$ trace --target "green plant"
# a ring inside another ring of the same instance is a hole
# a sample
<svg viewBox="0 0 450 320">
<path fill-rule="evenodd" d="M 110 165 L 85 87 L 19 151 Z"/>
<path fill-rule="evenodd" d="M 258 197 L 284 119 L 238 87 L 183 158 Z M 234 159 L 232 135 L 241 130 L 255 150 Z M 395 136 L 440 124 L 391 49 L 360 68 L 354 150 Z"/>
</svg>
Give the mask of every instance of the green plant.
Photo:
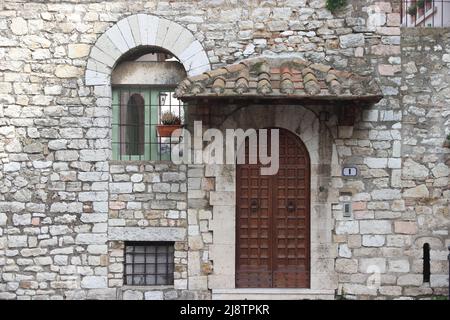
<svg viewBox="0 0 450 320">
<path fill-rule="evenodd" d="M 431 300 L 448 300 L 448 297 L 443 295 L 439 295 L 431 297 Z"/>
<path fill-rule="evenodd" d="M 425 7 L 425 0 L 419 0 L 416 2 L 416 6 L 421 9 Z"/>
<path fill-rule="evenodd" d="M 417 11 L 417 7 L 414 3 L 414 5 L 411 5 L 407 10 L 408 14 L 411 16 L 416 16 Z"/>
<path fill-rule="evenodd" d="M 338 9 L 345 6 L 347 4 L 347 0 L 327 0 L 326 4 L 326 8 L 332 12 L 336 11 Z"/>
<path fill-rule="evenodd" d="M 448 148 L 450 148 L 450 135 L 449 133 L 446 137 L 446 138 L 443 144 L 443 147 Z"/>
<path fill-rule="evenodd" d="M 170 112 L 166 112 L 161 115 L 161 123 L 164 125 L 180 125 L 181 123 L 181 118 Z"/>
</svg>

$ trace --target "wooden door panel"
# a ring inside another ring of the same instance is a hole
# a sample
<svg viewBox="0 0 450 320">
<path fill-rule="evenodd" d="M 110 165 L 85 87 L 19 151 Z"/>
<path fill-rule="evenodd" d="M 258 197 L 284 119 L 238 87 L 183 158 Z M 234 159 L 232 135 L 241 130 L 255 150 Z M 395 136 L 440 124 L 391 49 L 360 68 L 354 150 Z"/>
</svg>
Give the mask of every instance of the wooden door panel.
<svg viewBox="0 0 450 320">
<path fill-rule="evenodd" d="M 241 287 L 253 287 L 262 288 L 270 286 L 272 282 L 271 263 L 272 249 L 270 243 L 270 210 L 271 204 L 269 200 L 270 189 L 269 178 L 259 175 L 259 167 L 252 165 L 242 165 L 237 173 L 237 178 L 240 182 L 237 186 L 237 201 L 239 205 L 237 220 L 237 250 L 237 260 L 240 266 L 236 273 L 236 283 Z"/>
<path fill-rule="evenodd" d="M 280 129 L 280 168 L 277 174 L 273 176 L 260 176 L 260 165 L 237 165 L 237 224 L 236 241 L 237 245 L 236 270 L 236 286 L 251 288 L 292 288 L 309 287 L 310 250 L 309 219 L 309 194 L 310 190 L 309 159 L 306 149 L 299 139 L 286 131 Z"/>
</svg>

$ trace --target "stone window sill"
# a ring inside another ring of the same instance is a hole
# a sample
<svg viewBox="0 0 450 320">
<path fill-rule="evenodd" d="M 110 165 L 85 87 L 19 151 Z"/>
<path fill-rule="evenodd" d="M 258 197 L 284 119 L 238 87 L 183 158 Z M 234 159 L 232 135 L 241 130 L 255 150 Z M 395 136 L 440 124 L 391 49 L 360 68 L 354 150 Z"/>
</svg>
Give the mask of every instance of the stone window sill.
<svg viewBox="0 0 450 320">
<path fill-rule="evenodd" d="M 139 164 L 173 164 L 173 162 L 169 160 L 109 160 L 109 164 L 112 165 L 120 165 Z"/>
<path fill-rule="evenodd" d="M 129 285 L 125 285 L 121 287 L 121 291 L 128 290 L 149 291 L 164 290 L 174 289 L 174 286 L 172 285 L 163 285 L 145 286 L 137 286 Z"/>
</svg>

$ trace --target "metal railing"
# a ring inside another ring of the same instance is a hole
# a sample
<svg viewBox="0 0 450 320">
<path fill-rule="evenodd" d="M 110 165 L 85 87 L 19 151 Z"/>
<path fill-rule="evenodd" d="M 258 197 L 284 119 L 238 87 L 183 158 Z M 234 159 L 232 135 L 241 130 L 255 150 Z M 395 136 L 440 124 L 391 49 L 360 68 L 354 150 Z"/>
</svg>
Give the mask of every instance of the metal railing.
<svg viewBox="0 0 450 320">
<path fill-rule="evenodd" d="M 113 112 L 112 127 L 112 159 L 124 161 L 152 161 L 171 160 L 172 152 L 173 148 L 181 143 L 182 137 L 167 135 L 163 135 L 158 131 L 158 127 L 162 124 L 162 115 L 167 112 L 181 119 L 184 117 L 184 107 L 182 102 L 174 97 L 174 88 L 161 88 L 145 86 L 117 86 L 113 88 L 112 114 Z"/>
<path fill-rule="evenodd" d="M 400 8 L 401 25 L 405 27 L 450 27 L 450 0 L 402 0 Z"/>
</svg>

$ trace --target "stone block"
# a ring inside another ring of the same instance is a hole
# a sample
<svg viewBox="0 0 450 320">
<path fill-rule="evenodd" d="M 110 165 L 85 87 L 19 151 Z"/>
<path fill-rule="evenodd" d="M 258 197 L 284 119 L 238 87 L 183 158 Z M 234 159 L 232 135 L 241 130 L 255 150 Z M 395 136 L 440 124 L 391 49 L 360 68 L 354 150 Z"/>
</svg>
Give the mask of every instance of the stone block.
<svg viewBox="0 0 450 320">
<path fill-rule="evenodd" d="M 132 49 L 132 48 L 136 47 L 136 44 L 130 27 L 128 19 L 121 19 L 117 24 L 118 27 L 128 47 L 128 48 Z"/>
<path fill-rule="evenodd" d="M 105 289 L 93 289 L 88 291 L 87 295 L 87 299 L 92 300 L 115 300 L 116 298 L 116 289 L 114 288 L 109 288 Z"/>
<path fill-rule="evenodd" d="M 134 227 L 110 227 L 108 231 L 109 240 L 126 241 L 184 241 L 186 234 L 186 228 L 164 227 L 148 227 L 144 228 Z"/>
<path fill-rule="evenodd" d="M 400 296 L 402 293 L 402 287 L 398 286 L 381 286 L 379 289 L 380 294 L 388 296 Z"/>
<path fill-rule="evenodd" d="M 78 78 L 82 76 L 84 71 L 80 68 L 74 66 L 68 65 L 58 65 L 55 70 L 55 76 L 59 78 Z"/>
<path fill-rule="evenodd" d="M 351 258 L 352 256 L 352 252 L 349 248 L 347 244 L 340 244 L 338 248 L 338 255 L 341 257 L 347 258 Z"/>
<path fill-rule="evenodd" d="M 6 172 L 12 172 L 19 171 L 21 167 L 21 164 L 18 162 L 12 162 L 8 163 L 5 163 L 3 166 L 3 171 Z"/>
<path fill-rule="evenodd" d="M 198 251 L 192 251 L 188 252 L 188 275 L 189 277 L 196 276 L 200 276 L 201 271 L 200 266 L 200 252 Z"/>
<path fill-rule="evenodd" d="M 368 157 L 364 159 L 364 163 L 370 168 L 374 169 L 387 168 L 388 163 L 388 159 L 386 158 L 374 158 Z"/>
<path fill-rule="evenodd" d="M 416 187 L 407 189 L 404 191 L 403 196 L 406 198 L 428 198 L 430 195 L 428 188 L 424 185 L 423 184 Z"/>
<path fill-rule="evenodd" d="M 79 43 L 75 44 L 69 44 L 68 47 L 68 57 L 72 59 L 76 59 L 85 57 L 89 55 L 90 50 L 91 46 L 87 44 L 82 43 Z"/>
<path fill-rule="evenodd" d="M 340 43 L 340 47 L 345 49 L 346 48 L 364 47 L 365 41 L 364 34 L 360 33 L 354 33 L 352 34 L 343 35 L 339 37 Z"/>
<path fill-rule="evenodd" d="M 374 200 L 391 200 L 400 199 L 401 197 L 401 191 L 398 189 L 379 189 L 371 192 L 372 198 Z"/>
<path fill-rule="evenodd" d="M 388 271 L 391 272 L 405 273 L 410 271 L 410 265 L 409 261 L 405 259 L 400 259 L 402 260 L 388 260 Z"/>
<path fill-rule="evenodd" d="M 89 244 L 87 245 L 94 244 L 105 244 L 107 240 L 107 235 L 105 234 L 93 234 L 87 233 L 85 234 L 81 233 L 77 235 L 75 239 L 75 243 L 80 244 Z"/>
<path fill-rule="evenodd" d="M 126 52 L 130 49 L 127 44 L 117 24 L 116 24 L 111 27 L 111 28 L 107 30 L 105 34 L 109 38 L 111 42 L 121 53 L 125 53 Z"/>
<path fill-rule="evenodd" d="M 109 189 L 111 193 L 115 194 L 115 193 L 119 194 L 126 193 L 132 193 L 133 189 L 133 184 L 130 182 L 121 182 L 119 183 L 110 183 L 109 185 Z"/>
<path fill-rule="evenodd" d="M 357 273 L 358 269 L 358 261 L 355 259 L 336 259 L 336 261 L 335 268 L 336 272 L 340 272 L 348 274 Z"/>
<path fill-rule="evenodd" d="M 14 214 L 12 220 L 13 220 L 13 224 L 16 226 L 30 225 L 31 223 L 31 214 L 24 214 L 18 215 L 20 214 Z M 2 225 L 1 220 L 1 213 L 0 216 L 0 225 Z M 5 222 L 6 220 L 6 215 L 5 217 Z"/>
<path fill-rule="evenodd" d="M 385 236 L 379 235 L 363 235 L 362 240 L 362 245 L 366 247 L 380 247 L 384 245 L 385 243 Z"/>
<path fill-rule="evenodd" d="M 361 234 L 388 234 L 392 233 L 392 225 L 390 221 L 388 220 L 361 220 L 360 223 L 360 230 Z"/>
<path fill-rule="evenodd" d="M 377 289 L 375 288 L 370 288 L 366 285 L 358 284 L 345 283 L 342 288 L 343 292 L 347 295 L 368 295 L 373 296 L 377 295 Z"/>
<path fill-rule="evenodd" d="M 25 35 L 28 33 L 28 29 L 27 22 L 24 18 L 20 17 L 16 17 L 16 18 L 11 19 L 11 23 L 10 26 L 11 32 L 15 35 Z"/>
<path fill-rule="evenodd" d="M 5 226 L 7 222 L 8 217 L 7 216 L 5 213 L 1 212 L 0 213 L 0 226 Z"/>
<path fill-rule="evenodd" d="M 174 282 L 174 288 L 178 290 L 186 290 L 188 287 L 188 280 L 186 279 L 175 279 Z"/>
<path fill-rule="evenodd" d="M 105 161 L 108 159 L 109 155 L 109 150 L 103 149 L 98 149 L 94 150 L 81 150 L 80 153 L 80 160 L 83 161 Z"/>
<path fill-rule="evenodd" d="M 9 235 L 7 238 L 7 246 L 10 248 L 14 248 L 27 247 L 28 245 L 28 237 L 25 235 Z"/>
<path fill-rule="evenodd" d="M 404 162 L 403 169 L 403 177 L 409 179 L 424 179 L 429 176 L 429 171 L 427 167 L 410 159 L 408 159 Z"/>
<path fill-rule="evenodd" d="M 359 231 L 359 225 L 357 221 L 338 221 L 336 224 L 336 234 L 357 234 Z"/>
<path fill-rule="evenodd" d="M 386 271 L 386 259 L 384 258 L 361 258 L 359 262 L 359 271 L 362 273 L 368 273 L 368 274 L 380 272 L 378 273 L 385 273 Z"/>
<path fill-rule="evenodd" d="M 207 290 L 208 288 L 208 280 L 207 282 L 208 277 L 206 276 L 197 276 L 195 277 L 189 277 L 188 280 L 188 289 L 191 290 Z"/>
<path fill-rule="evenodd" d="M 444 288 L 448 287 L 449 283 L 449 276 L 444 274 L 445 275 L 433 275 L 433 273 L 430 277 L 430 283 L 431 287 L 435 288 L 440 287 Z"/>
<path fill-rule="evenodd" d="M 144 295 L 145 300 L 164 300 L 164 293 L 161 291 L 146 291 Z"/>
<path fill-rule="evenodd" d="M 107 288 L 107 277 L 101 276 L 85 276 L 81 281 L 81 287 L 83 288 L 90 289 L 103 288 Z"/>
<path fill-rule="evenodd" d="M 123 293 L 123 300 L 143 300 L 144 296 L 143 292 L 136 290 L 125 290 Z"/>
<path fill-rule="evenodd" d="M 232 192 L 220 191 L 222 192 L 210 192 L 210 204 L 213 205 L 219 205 L 226 206 L 232 203 L 235 203 L 235 194 L 236 193 Z"/>
<path fill-rule="evenodd" d="M 408 274 L 400 276 L 399 276 L 397 280 L 397 284 L 401 286 L 418 286 L 422 285 L 423 281 L 423 275 L 419 274 Z"/>
<path fill-rule="evenodd" d="M 418 231 L 417 223 L 412 221 L 395 221 L 394 224 L 394 229 L 395 233 L 406 234 L 416 234 Z"/>
</svg>

